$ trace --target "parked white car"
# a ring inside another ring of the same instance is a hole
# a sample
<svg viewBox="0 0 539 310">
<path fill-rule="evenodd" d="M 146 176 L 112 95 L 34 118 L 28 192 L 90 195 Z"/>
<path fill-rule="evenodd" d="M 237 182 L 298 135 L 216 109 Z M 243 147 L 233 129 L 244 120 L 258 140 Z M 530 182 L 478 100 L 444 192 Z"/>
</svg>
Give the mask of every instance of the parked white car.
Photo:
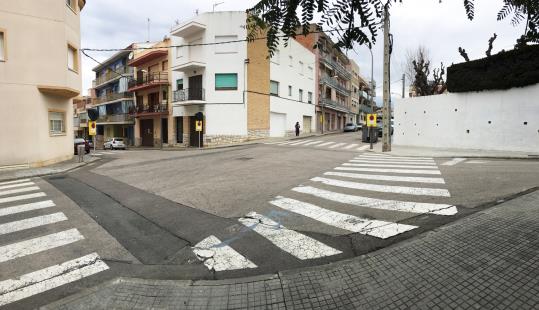
<svg viewBox="0 0 539 310">
<path fill-rule="evenodd" d="M 123 138 L 115 138 L 117 137 L 108 139 L 107 140 L 104 144 L 104 149 L 108 149 L 112 150 L 117 149 L 126 149 L 126 146 Z"/>
</svg>

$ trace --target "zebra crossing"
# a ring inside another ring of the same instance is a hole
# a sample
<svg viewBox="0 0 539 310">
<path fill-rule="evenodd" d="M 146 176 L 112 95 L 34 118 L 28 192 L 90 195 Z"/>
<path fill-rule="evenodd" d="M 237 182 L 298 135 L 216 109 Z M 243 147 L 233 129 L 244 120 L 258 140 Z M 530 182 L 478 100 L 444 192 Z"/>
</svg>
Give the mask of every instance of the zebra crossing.
<svg viewBox="0 0 539 310">
<path fill-rule="evenodd" d="M 86 239 L 75 227 L 60 231 L 39 236 L 23 237 L 5 244 L 4 236 L 10 237 L 6 240 L 13 240 L 17 233 L 22 232 L 27 236 L 32 229 L 69 221 L 66 215 L 62 212 L 54 212 L 56 205 L 54 201 L 46 198 L 47 194 L 40 189 L 31 178 L 0 183 L 0 271 L 6 263 L 17 263 L 17 259 L 22 259 L 28 256 L 65 247 Z M 97 253 L 90 253 L 81 257 L 74 258 L 65 262 L 49 266 L 42 269 L 32 270 L 15 278 L 5 279 L 0 273 L 0 307 L 47 291 L 73 282 L 109 269 L 108 265 L 101 259 Z M 55 213 L 37 216 L 32 215 L 32 211 L 49 209 Z M 24 217 L 23 219 L 9 220 L 9 216 Z M 50 252 L 52 256 L 55 252 Z"/>
<path fill-rule="evenodd" d="M 305 140 L 294 140 L 275 142 L 268 142 L 263 144 L 269 145 L 284 146 L 297 146 L 306 147 L 319 148 L 331 150 L 358 151 L 364 151 L 368 149 L 371 145 L 363 145 L 356 143 L 332 142 L 334 141 L 318 140 L 309 139 Z"/>
<path fill-rule="evenodd" d="M 282 194 L 267 202 L 278 210 L 305 217 L 322 225 L 333 227 L 352 233 L 357 233 L 381 239 L 387 239 L 418 228 L 417 226 L 386 218 L 375 218 L 376 216 L 360 216 L 333 209 L 335 205 L 341 205 L 357 214 L 369 214 L 368 210 L 372 210 L 373 214 L 384 214 L 382 212 L 395 212 L 405 218 L 423 214 L 430 214 L 440 216 L 451 216 L 458 213 L 456 206 L 447 203 L 431 202 L 432 197 L 442 201 L 452 196 L 444 186 L 445 182 L 433 158 L 393 156 L 373 153 L 369 154 L 360 153 L 348 162 L 309 180 L 309 184 L 296 186 L 290 189 L 290 198 Z M 275 246 L 300 260 L 307 260 L 333 256 L 341 254 L 342 250 L 327 245 L 315 239 L 286 227 L 275 220 L 253 211 L 237 220 L 243 226 L 271 242 Z M 222 241 L 212 235 L 195 245 L 193 249 L 198 258 L 211 270 L 219 271 L 255 268 L 264 263 L 251 260 L 235 250 L 233 242 Z M 303 145 L 317 145 L 316 141 L 301 141 Z M 391 196 L 398 195 L 399 199 L 388 199 L 379 195 Z"/>
</svg>

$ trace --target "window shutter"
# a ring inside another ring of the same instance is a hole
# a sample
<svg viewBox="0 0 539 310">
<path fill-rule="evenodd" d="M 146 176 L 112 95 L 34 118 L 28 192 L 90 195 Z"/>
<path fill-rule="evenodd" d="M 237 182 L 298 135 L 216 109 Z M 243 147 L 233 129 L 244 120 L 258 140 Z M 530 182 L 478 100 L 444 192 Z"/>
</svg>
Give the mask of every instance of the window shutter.
<svg viewBox="0 0 539 310">
<path fill-rule="evenodd" d="M 235 74 L 216 74 L 215 77 L 215 89 L 224 89 L 233 90 L 237 89 L 237 85 L 238 83 L 237 78 L 237 74 L 233 73 Z"/>
</svg>

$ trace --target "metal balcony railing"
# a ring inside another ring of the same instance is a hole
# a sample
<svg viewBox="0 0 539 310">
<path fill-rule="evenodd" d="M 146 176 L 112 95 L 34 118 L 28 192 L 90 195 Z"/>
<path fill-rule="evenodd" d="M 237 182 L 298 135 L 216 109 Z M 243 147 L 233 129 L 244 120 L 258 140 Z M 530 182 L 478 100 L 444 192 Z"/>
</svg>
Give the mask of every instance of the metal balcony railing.
<svg viewBox="0 0 539 310">
<path fill-rule="evenodd" d="M 349 110 L 345 103 L 343 103 L 329 99 L 330 98 L 321 98 L 321 102 L 325 107 L 334 108 L 340 110 L 344 112 L 349 112 Z"/>
<path fill-rule="evenodd" d="M 352 75 L 344 66 L 332 59 L 331 55 L 326 53 L 322 53 L 321 56 L 322 61 L 324 62 L 335 70 L 339 74 L 346 79 L 351 79 Z"/>
<path fill-rule="evenodd" d="M 168 113 L 168 104 L 151 104 L 147 105 L 137 104 L 138 105 L 132 107 L 130 110 L 130 114 L 135 114 L 154 113 Z"/>
<path fill-rule="evenodd" d="M 173 92 L 173 102 L 180 102 L 192 100 L 205 101 L 205 89 L 201 88 L 186 88 L 188 89 L 184 89 L 178 90 Z"/>
<path fill-rule="evenodd" d="M 133 115 L 126 113 L 121 113 L 123 114 L 104 115 L 100 115 L 98 119 L 97 120 L 98 123 L 111 123 L 128 122 L 132 122 L 133 120 Z"/>
<path fill-rule="evenodd" d="M 168 83 L 168 72 L 164 71 L 163 72 L 147 73 L 145 73 L 141 76 L 137 76 L 137 78 L 129 81 L 128 86 L 130 88 L 146 85 L 153 84 L 164 84 Z"/>
<path fill-rule="evenodd" d="M 122 99 L 127 99 L 125 100 L 133 99 L 133 93 L 131 92 L 123 92 L 119 93 L 114 93 L 108 94 L 98 97 L 94 99 L 94 105 L 102 104 L 104 103 Z"/>
<path fill-rule="evenodd" d="M 109 71 L 104 74 L 93 81 L 93 87 L 96 87 L 105 83 L 111 80 L 116 79 L 122 77 L 122 75 L 132 75 L 133 73 L 133 68 L 131 67 L 120 67 L 120 68 Z"/>
<path fill-rule="evenodd" d="M 351 94 L 351 91 L 344 86 L 339 83 L 335 78 L 332 78 L 326 75 L 324 75 L 323 77 L 322 75 L 321 82 L 322 84 L 326 84 L 340 92 L 345 95 L 348 96 Z"/>
</svg>

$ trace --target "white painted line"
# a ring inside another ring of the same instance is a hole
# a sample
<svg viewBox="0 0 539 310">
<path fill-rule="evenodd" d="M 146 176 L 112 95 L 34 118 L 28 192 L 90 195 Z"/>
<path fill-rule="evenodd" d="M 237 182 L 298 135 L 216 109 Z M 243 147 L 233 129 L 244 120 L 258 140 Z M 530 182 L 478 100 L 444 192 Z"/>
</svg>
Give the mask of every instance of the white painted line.
<svg viewBox="0 0 539 310">
<path fill-rule="evenodd" d="M 327 185 L 360 190 L 402 194 L 413 195 L 435 196 L 444 197 L 450 197 L 449 191 L 445 189 L 431 188 L 408 187 L 372 184 L 353 182 L 324 178 L 319 177 L 311 178 L 311 181 L 316 182 L 320 182 Z"/>
<path fill-rule="evenodd" d="M 483 164 L 488 163 L 488 161 L 476 160 L 469 160 L 464 163 L 469 164 Z"/>
<path fill-rule="evenodd" d="M 385 157 L 375 156 L 375 157 L 364 155 L 363 154 L 358 156 L 354 159 L 365 160 L 373 160 L 386 162 L 387 161 L 395 161 L 406 162 L 425 163 L 435 163 L 433 159 L 404 159 Z"/>
<path fill-rule="evenodd" d="M 366 157 L 377 158 L 383 158 L 398 159 L 425 160 L 433 160 L 433 158 L 431 157 L 420 157 L 400 156 L 395 156 L 382 154 L 376 153 L 371 153 L 367 154 L 363 154 L 362 156 Z"/>
<path fill-rule="evenodd" d="M 6 305 L 14 302 L 55 288 L 81 279 L 109 269 L 109 268 L 100 258 L 96 252 L 88 255 L 72 260 L 23 275 L 17 279 L 9 279 L 0 282 L 0 306 Z"/>
<path fill-rule="evenodd" d="M 103 156 L 103 154 L 99 153 L 94 153 L 90 155 L 94 156 Z"/>
<path fill-rule="evenodd" d="M 210 270 L 220 271 L 241 269 L 248 268 L 257 268 L 257 266 L 249 260 L 227 245 L 222 242 L 215 236 L 211 235 L 198 243 L 193 247 L 193 251 L 199 260 L 203 261 L 205 266 Z"/>
<path fill-rule="evenodd" d="M 366 145 L 362 146 L 356 149 L 358 151 L 362 151 L 366 150 L 370 148 L 370 145 Z"/>
<path fill-rule="evenodd" d="M 42 192 L 40 192 L 38 193 L 27 194 L 25 195 L 13 196 L 4 198 L 0 198 L 0 204 L 3 203 L 16 201 L 30 199 L 35 198 L 42 197 L 46 196 L 46 194 Z"/>
<path fill-rule="evenodd" d="M 241 223 L 267 239 L 282 250 L 302 260 L 307 259 L 312 259 L 340 254 L 342 252 L 326 245 L 314 239 L 307 236 L 286 228 L 278 223 L 262 215 L 260 215 L 254 212 L 251 212 L 244 217 L 239 219 Z"/>
<path fill-rule="evenodd" d="M 29 182 L 31 180 L 29 179 L 22 179 L 18 180 L 4 182 L 1 182 L 0 185 L 5 185 L 19 183 Z"/>
<path fill-rule="evenodd" d="M 19 183 L 7 185 L 0 186 L 0 190 L 2 190 L 7 189 L 20 187 L 33 185 L 36 183 L 32 182 L 26 182 L 24 183 Z"/>
<path fill-rule="evenodd" d="M 314 140 L 310 139 L 308 140 L 304 140 L 297 142 L 299 141 L 294 141 L 296 142 L 289 144 L 292 145 L 299 145 L 307 143 L 312 141 Z"/>
<path fill-rule="evenodd" d="M 349 144 L 349 145 L 343 148 L 344 149 L 351 149 L 358 146 L 360 144 Z"/>
<path fill-rule="evenodd" d="M 52 207 L 56 206 L 52 200 L 45 200 L 47 201 L 43 201 L 26 204 L 9 207 L 0 209 L 0 217 L 3 216 L 20 213 Z"/>
<path fill-rule="evenodd" d="M 360 167 L 364 167 L 385 168 L 397 168 L 418 169 L 438 169 L 438 167 L 436 166 L 413 165 L 402 165 L 382 164 L 371 164 L 347 163 L 342 164 L 345 166 Z"/>
<path fill-rule="evenodd" d="M 455 158 L 451 160 L 443 163 L 440 165 L 449 166 L 453 166 L 457 164 L 466 160 L 465 158 Z"/>
<path fill-rule="evenodd" d="M 67 220 L 67 218 L 62 212 L 55 213 L 41 216 L 39 216 L 25 219 L 17 221 L 0 224 L 0 235 L 2 235 L 15 232 L 33 228 L 46 225 L 55 223 Z"/>
<path fill-rule="evenodd" d="M 317 147 L 321 147 L 330 145 L 336 143 L 334 142 L 328 142 L 321 144 L 315 146 Z"/>
<path fill-rule="evenodd" d="M 344 146 L 345 145 L 347 144 L 345 143 L 337 143 L 337 144 L 330 146 L 329 149 L 332 149 Z"/>
<path fill-rule="evenodd" d="M 343 194 L 330 191 L 324 190 L 309 186 L 295 187 L 291 190 L 298 192 L 312 195 L 321 198 L 333 201 L 362 207 L 394 211 L 399 211 L 424 214 L 424 213 L 428 213 L 440 215 L 452 215 L 457 213 L 457 208 L 453 205 L 412 202 L 376 199 L 359 196 Z"/>
<path fill-rule="evenodd" d="M 400 161 L 392 161 L 380 160 L 360 159 L 354 159 L 349 161 L 349 162 L 358 163 L 379 164 L 393 164 L 414 165 L 430 165 L 434 166 L 437 164 L 434 162 L 420 162 Z"/>
<path fill-rule="evenodd" d="M 0 247 L 0 263 L 21 257 L 28 255 L 37 253 L 72 243 L 84 239 L 84 237 L 76 228 L 31 239 Z"/>
<path fill-rule="evenodd" d="M 391 173 L 412 174 L 420 174 L 437 175 L 441 175 L 441 172 L 437 170 L 420 170 L 398 169 L 383 169 L 371 168 L 349 167 L 336 167 L 335 170 L 352 171 L 370 172 Z"/>
<path fill-rule="evenodd" d="M 357 179 L 373 180 L 390 181 L 402 182 L 423 183 L 427 183 L 446 184 L 443 178 L 414 177 L 399 176 L 381 175 L 365 174 L 361 174 L 341 172 L 327 172 L 323 174 L 326 175 L 345 177 Z"/>
<path fill-rule="evenodd" d="M 294 140 L 286 140 L 288 141 L 280 142 L 279 145 L 286 145 L 297 142 Z"/>
<path fill-rule="evenodd" d="M 35 186 L 30 186 L 32 187 L 20 188 L 3 191 L 0 191 L 0 196 L 15 194 L 19 193 L 32 191 L 39 190 L 39 187 Z"/>
<path fill-rule="evenodd" d="M 385 239 L 410 230 L 417 228 L 417 226 L 408 225 L 391 222 L 361 218 L 351 215 L 328 210 L 309 203 L 302 202 L 297 200 L 281 197 L 277 197 L 277 199 L 269 202 L 272 204 L 288 211 L 303 215 L 328 225 L 350 231 Z"/>
<path fill-rule="evenodd" d="M 318 144 L 325 142 L 326 141 L 314 141 L 312 142 L 306 143 L 305 146 L 308 146 Z"/>
</svg>

